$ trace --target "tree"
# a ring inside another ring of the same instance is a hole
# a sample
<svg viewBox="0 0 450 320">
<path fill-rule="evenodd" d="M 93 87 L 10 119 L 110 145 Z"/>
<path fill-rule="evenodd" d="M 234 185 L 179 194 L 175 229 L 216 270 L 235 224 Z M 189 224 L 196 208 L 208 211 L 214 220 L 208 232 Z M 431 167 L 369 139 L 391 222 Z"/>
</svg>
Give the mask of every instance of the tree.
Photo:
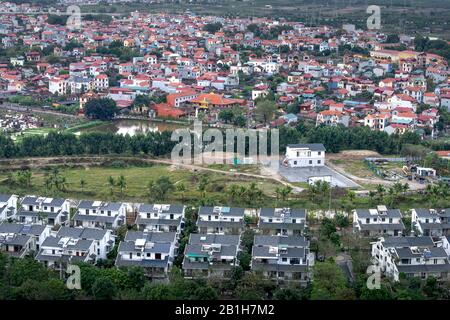
<svg viewBox="0 0 450 320">
<path fill-rule="evenodd" d="M 171 180 L 166 176 L 161 176 L 154 182 L 149 182 L 148 187 L 149 192 L 151 197 L 157 200 L 163 200 L 165 199 L 168 192 L 174 190 L 175 188 Z"/>
<path fill-rule="evenodd" d="M 83 193 L 84 191 L 84 189 L 86 185 L 86 180 L 82 178 L 80 180 L 80 186 Z"/>
<path fill-rule="evenodd" d="M 272 101 L 268 100 L 265 100 L 258 102 L 255 109 L 255 114 L 258 121 L 261 121 L 266 124 L 267 122 L 271 121 L 275 113 L 276 109 L 275 103 Z"/>
<path fill-rule="evenodd" d="M 120 189 L 121 195 L 123 195 L 123 193 L 127 186 L 126 178 L 122 175 L 120 175 L 117 181 L 117 185 Z"/>
<path fill-rule="evenodd" d="M 336 300 L 342 298 L 344 294 L 347 294 L 346 280 L 342 270 L 341 270 L 339 266 L 334 263 L 334 261 L 328 261 L 324 262 L 316 262 L 313 268 L 313 273 L 314 277 L 312 285 L 311 299 L 316 300 Z"/>
<path fill-rule="evenodd" d="M 95 281 L 92 287 L 92 292 L 95 299 L 100 300 L 110 300 L 114 298 L 117 292 L 117 289 L 115 285 L 111 279 L 107 277 L 100 277 L 95 280 Z"/>
<path fill-rule="evenodd" d="M 87 102 L 84 107 L 84 111 L 86 116 L 92 119 L 105 120 L 109 120 L 113 118 L 118 111 L 117 105 L 114 100 L 107 98 L 102 98 L 98 99 L 93 99 Z"/>
<path fill-rule="evenodd" d="M 233 118 L 234 118 L 234 114 L 232 110 L 230 109 L 225 109 L 220 111 L 218 116 L 220 120 L 224 121 L 226 123 L 232 122 Z"/>
<path fill-rule="evenodd" d="M 202 198 L 205 198 L 206 193 L 206 188 L 209 183 L 209 179 L 208 176 L 204 175 L 202 175 L 198 184 L 198 190 L 201 191 L 202 195 Z"/>
<path fill-rule="evenodd" d="M 208 32 L 212 34 L 216 33 L 218 31 L 222 28 L 222 24 L 219 22 L 215 23 L 210 23 L 206 24 L 203 28 L 203 30 Z"/>
<path fill-rule="evenodd" d="M 181 193 L 181 199 L 184 203 L 185 198 L 186 186 L 183 182 L 181 182 L 176 185 L 176 190 Z"/>
<path fill-rule="evenodd" d="M 112 196 L 114 189 L 115 185 L 116 185 L 115 179 L 111 176 L 108 177 L 108 182 L 110 189 L 110 193 Z"/>
</svg>

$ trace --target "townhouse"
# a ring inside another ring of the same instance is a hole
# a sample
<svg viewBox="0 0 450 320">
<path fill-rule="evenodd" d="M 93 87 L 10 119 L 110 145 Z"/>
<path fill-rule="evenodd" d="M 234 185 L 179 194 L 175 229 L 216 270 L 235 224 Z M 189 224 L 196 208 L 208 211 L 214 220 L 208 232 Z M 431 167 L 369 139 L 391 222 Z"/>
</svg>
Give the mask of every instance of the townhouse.
<svg viewBox="0 0 450 320">
<path fill-rule="evenodd" d="M 197 225 L 200 233 L 231 234 L 239 234 L 244 231 L 245 224 L 244 220 L 245 210 L 244 208 L 228 207 L 214 206 L 216 207 L 200 206 L 198 213 Z"/>
<path fill-rule="evenodd" d="M 126 206 L 124 203 L 81 200 L 77 208 L 77 211 L 73 218 L 75 227 L 86 227 L 99 228 L 114 229 L 124 224 L 126 217 Z"/>
<path fill-rule="evenodd" d="M 8 220 L 12 220 L 15 219 L 16 215 L 18 199 L 18 196 L 14 195 L 12 195 L 0 194 L 0 223 Z"/>
<path fill-rule="evenodd" d="M 405 227 L 402 220 L 402 215 L 399 209 L 388 209 L 385 205 L 380 205 L 373 209 L 357 209 L 353 210 L 353 230 L 361 234 L 361 235 L 371 237 L 379 235 L 400 236 L 402 235 Z"/>
<path fill-rule="evenodd" d="M 32 254 L 38 252 L 45 240 L 50 234 L 51 227 L 42 225 L 28 225 L 13 223 L 2 223 L 0 226 L 0 251 L 14 257 L 22 258 L 28 254 Z"/>
<path fill-rule="evenodd" d="M 16 219 L 19 223 L 34 224 L 47 224 L 53 226 L 68 224 L 70 219 L 70 204 L 69 200 L 60 198 L 52 198 L 33 196 L 25 196 L 22 201 L 16 215 Z"/>
<path fill-rule="evenodd" d="M 143 268 L 149 278 L 156 279 L 167 279 L 168 272 L 172 265 L 174 257 L 177 252 L 177 234 L 174 232 L 156 232 L 134 231 L 128 231 L 125 237 L 124 241 L 120 242 L 115 263 L 116 267 L 127 266 L 139 266 Z"/>
<path fill-rule="evenodd" d="M 182 267 L 185 278 L 208 277 L 230 278 L 233 267 L 238 266 L 239 262 L 237 258 L 239 250 L 240 240 L 240 235 L 208 234 L 201 234 L 190 234 L 189 241 L 185 248 L 184 257 Z"/>
<path fill-rule="evenodd" d="M 432 209 L 416 208 L 411 210 L 411 221 L 413 229 L 417 231 L 420 235 L 427 236 L 437 237 L 442 236 L 446 236 L 450 235 L 450 208 L 444 209 Z"/>
<path fill-rule="evenodd" d="M 371 254 L 383 274 L 395 281 L 399 281 L 401 272 L 407 277 L 415 277 L 425 279 L 432 277 L 445 281 L 449 279 L 450 265 L 447 253 L 443 247 L 438 245 L 428 236 L 423 236 L 419 237 L 382 237 L 372 243 L 372 249 Z"/>
<path fill-rule="evenodd" d="M 140 204 L 138 210 L 137 215 L 136 224 L 140 230 L 151 232 L 174 232 L 179 234 L 183 228 L 184 224 L 184 217 L 185 207 L 184 205 L 164 204 Z"/>
<path fill-rule="evenodd" d="M 263 235 L 280 235 L 284 236 L 286 235 L 290 236 L 295 235 L 302 235 L 306 226 L 306 209 L 284 208 L 261 208 L 259 212 L 259 218 L 258 227 L 261 231 Z"/>
<path fill-rule="evenodd" d="M 297 236 L 265 235 L 255 235 L 254 244 L 252 248 L 252 254 L 251 269 L 254 271 L 261 271 L 265 277 L 270 279 L 289 283 L 292 282 L 305 284 L 311 280 L 311 268 L 314 264 L 314 254 L 309 250 L 310 243 L 305 237 Z"/>
</svg>

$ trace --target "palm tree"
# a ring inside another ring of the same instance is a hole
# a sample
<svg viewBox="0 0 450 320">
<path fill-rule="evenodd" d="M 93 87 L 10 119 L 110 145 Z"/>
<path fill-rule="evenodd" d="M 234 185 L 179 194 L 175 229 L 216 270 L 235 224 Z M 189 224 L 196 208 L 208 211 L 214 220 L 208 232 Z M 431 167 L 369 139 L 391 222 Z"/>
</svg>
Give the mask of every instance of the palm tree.
<svg viewBox="0 0 450 320">
<path fill-rule="evenodd" d="M 82 192 L 84 192 L 84 188 L 86 185 L 86 179 L 85 181 L 82 177 L 80 180 L 80 184 Z"/>
<path fill-rule="evenodd" d="M 202 198 L 205 198 L 206 194 L 206 188 L 209 182 L 209 180 L 207 176 L 203 175 L 204 176 L 201 176 L 198 186 L 198 190 L 202 192 Z"/>
<path fill-rule="evenodd" d="M 179 182 L 181 183 L 178 183 L 176 187 L 177 191 L 181 192 L 182 200 L 184 203 L 184 197 L 186 189 L 186 187 L 184 183 L 183 182 Z"/>
<path fill-rule="evenodd" d="M 228 188 L 227 192 L 232 201 L 235 202 L 239 194 L 239 186 L 235 184 L 233 184 Z"/>
<path fill-rule="evenodd" d="M 288 186 L 285 186 L 282 190 L 281 196 L 284 202 L 287 198 L 288 199 L 289 196 L 292 191 L 292 187 Z"/>
<path fill-rule="evenodd" d="M 127 186 L 126 178 L 122 175 L 120 175 L 117 182 L 117 185 L 120 189 L 121 195 L 123 195 L 123 193 Z"/>
<path fill-rule="evenodd" d="M 382 201 L 385 191 L 385 187 L 381 184 L 379 184 L 376 186 L 376 190 L 378 195 L 379 200 Z"/>
<path fill-rule="evenodd" d="M 115 179 L 111 176 L 108 177 L 108 183 L 110 188 L 110 192 L 111 196 L 113 194 L 113 190 L 115 185 Z"/>
</svg>

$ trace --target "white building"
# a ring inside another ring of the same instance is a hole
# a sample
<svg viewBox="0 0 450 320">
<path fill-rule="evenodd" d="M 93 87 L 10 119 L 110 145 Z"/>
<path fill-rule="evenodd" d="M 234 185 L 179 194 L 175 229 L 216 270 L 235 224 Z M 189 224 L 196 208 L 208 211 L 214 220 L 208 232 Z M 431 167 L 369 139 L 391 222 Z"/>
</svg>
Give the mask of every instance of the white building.
<svg viewBox="0 0 450 320">
<path fill-rule="evenodd" d="M 136 224 L 140 230 L 151 232 L 173 232 L 180 233 L 184 224 L 184 216 L 185 206 L 181 205 L 161 204 L 141 204 L 138 209 Z"/>
<path fill-rule="evenodd" d="M 450 266 L 447 253 L 443 247 L 437 247 L 431 237 L 421 236 L 423 237 L 397 237 L 381 238 L 372 243 L 372 256 L 376 261 L 381 270 L 386 276 L 398 282 L 400 273 L 404 273 L 408 277 L 418 277 L 424 279 L 432 276 L 438 279 L 445 280 L 449 279 Z"/>
<path fill-rule="evenodd" d="M 261 271 L 265 277 L 274 280 L 280 281 L 307 283 L 310 279 L 310 269 L 314 264 L 314 253 L 310 253 L 309 246 L 309 241 L 304 237 L 292 236 L 256 235 L 252 249 L 252 256 L 251 269 L 255 271 Z"/>
<path fill-rule="evenodd" d="M 19 223 L 34 224 L 47 224 L 52 226 L 59 225 L 65 225 L 69 223 L 70 213 L 70 204 L 69 200 L 60 198 L 52 198 L 32 196 L 25 196 L 21 202 L 21 206 L 16 215 L 16 219 Z"/>
<path fill-rule="evenodd" d="M 78 204 L 78 209 L 74 217 L 75 226 L 79 227 L 81 226 L 87 228 L 101 228 L 114 229 L 125 223 L 126 215 L 126 205 L 122 203 L 83 200 Z"/>
<path fill-rule="evenodd" d="M 221 207 L 219 206 L 211 207 L 202 206 L 199 208 L 197 224 L 200 233 L 211 234 L 215 233 L 220 234 L 240 234 L 244 229 L 244 218 L 245 210 L 244 208 L 226 207 Z"/>
<path fill-rule="evenodd" d="M 123 242 L 120 243 L 116 260 L 116 266 L 139 266 L 143 267 L 150 278 L 166 278 L 169 270 L 172 265 L 177 248 L 177 236 L 175 232 L 154 232 L 128 231 Z"/>
<path fill-rule="evenodd" d="M 264 235 L 301 235 L 305 229 L 306 223 L 306 209 L 282 208 L 261 208 L 259 214 L 259 219 L 258 226 Z"/>
<path fill-rule="evenodd" d="M 21 258 L 33 252 L 37 252 L 44 241 L 50 234 L 51 227 L 42 225 L 28 225 L 12 223 L 4 223 L 0 225 L 0 251 L 6 253 L 11 256 Z"/>
<path fill-rule="evenodd" d="M 436 237 L 441 236 L 445 236 L 450 235 L 450 208 L 444 209 L 428 209 L 418 208 L 411 210 L 411 218 L 412 226 L 420 235 Z"/>
<path fill-rule="evenodd" d="M 325 166 L 325 152 L 326 150 L 323 144 L 317 144 L 291 144 L 287 146 L 286 151 L 284 162 L 286 164 L 290 167 L 306 167 Z"/>
<path fill-rule="evenodd" d="M 186 245 L 182 267 L 186 278 L 205 277 L 215 276 L 223 278 L 230 278 L 233 267 L 239 265 L 237 257 L 239 251 L 240 235 L 199 234 L 190 233 L 189 244 Z"/>
<path fill-rule="evenodd" d="M 386 206 L 379 206 L 375 209 L 355 209 L 353 212 L 353 227 L 354 231 L 359 233 L 364 236 L 390 235 L 391 236 L 401 236 L 405 228 L 402 219 L 401 211 L 397 209 L 387 209 Z"/>
<path fill-rule="evenodd" d="M 0 222 L 7 221 L 5 220 L 11 219 L 15 219 L 16 215 L 17 207 L 18 196 L 14 195 L 12 195 L 0 194 Z"/>
</svg>

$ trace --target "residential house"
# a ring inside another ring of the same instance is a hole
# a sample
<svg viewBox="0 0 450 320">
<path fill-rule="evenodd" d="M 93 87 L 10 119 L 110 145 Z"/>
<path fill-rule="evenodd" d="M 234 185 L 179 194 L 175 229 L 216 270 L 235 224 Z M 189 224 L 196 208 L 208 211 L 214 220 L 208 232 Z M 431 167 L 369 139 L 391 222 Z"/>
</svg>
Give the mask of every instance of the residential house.
<svg viewBox="0 0 450 320">
<path fill-rule="evenodd" d="M 169 271 L 173 263 L 174 256 L 177 250 L 177 236 L 175 232 L 154 232 L 132 231 L 128 231 L 124 240 L 119 245 L 117 257 L 115 263 L 117 267 L 126 266 L 139 266 L 144 268 L 147 276 L 153 279 L 166 279 Z"/>
<path fill-rule="evenodd" d="M 47 224 L 53 226 L 60 225 L 65 225 L 69 223 L 70 215 L 70 204 L 69 200 L 60 198 L 52 198 L 33 196 L 25 196 L 22 201 L 19 209 L 16 215 L 16 219 L 19 223 L 34 224 Z"/>
<path fill-rule="evenodd" d="M 317 143 L 319 144 L 289 144 L 286 149 L 285 159 L 283 160 L 283 164 L 287 165 L 290 167 L 313 167 L 320 166 L 320 167 L 325 165 L 325 152 L 326 150 L 323 144 Z"/>
<path fill-rule="evenodd" d="M 178 234 L 180 233 L 184 225 L 184 216 L 185 206 L 181 205 L 167 204 L 141 204 L 138 209 L 136 223 L 139 229 L 150 232 L 174 232 Z"/>
<path fill-rule="evenodd" d="M 94 201 L 82 200 L 79 204 L 76 213 L 73 218 L 75 226 L 79 227 L 81 226 L 86 228 L 90 227 L 97 228 L 101 228 L 114 229 L 124 224 L 126 216 L 126 206 L 124 203 L 110 202 Z"/>
<path fill-rule="evenodd" d="M 244 229 L 245 226 L 244 219 L 245 208 L 228 207 L 214 206 L 216 207 L 200 206 L 198 213 L 198 217 L 197 224 L 200 233 L 215 234 L 240 234 Z"/>
<path fill-rule="evenodd" d="M 237 257 L 239 252 L 240 236 L 236 235 L 202 234 L 195 234 L 191 233 L 188 244 L 186 245 L 182 267 L 186 278 L 207 277 L 216 276 L 220 278 L 230 278 L 233 267 L 239 265 Z"/>
<path fill-rule="evenodd" d="M 430 209 L 418 208 L 411 210 L 411 218 L 412 226 L 420 235 L 436 237 L 443 236 L 450 236 L 450 208 L 444 209 Z"/>
<path fill-rule="evenodd" d="M 258 227 L 264 235 L 302 235 L 306 225 L 306 209 L 282 208 L 261 208 L 259 214 L 259 220 Z"/>
<path fill-rule="evenodd" d="M 0 225 L 0 251 L 5 252 L 10 256 L 22 258 L 27 255 L 38 251 L 40 247 L 48 236 L 50 235 L 51 226 L 37 225 L 28 225 L 13 223 L 4 223 Z"/>
<path fill-rule="evenodd" d="M 437 247 L 430 236 L 422 236 L 420 237 L 391 237 L 385 238 L 383 237 L 372 243 L 372 257 L 376 260 L 381 272 L 395 281 L 399 281 L 401 272 L 407 277 L 415 277 L 425 279 L 432 277 L 442 280 L 449 280 L 450 265 L 446 251 L 443 247 Z"/>
<path fill-rule="evenodd" d="M 252 248 L 252 254 L 251 269 L 254 271 L 261 271 L 265 277 L 270 279 L 288 283 L 293 282 L 306 284 L 311 278 L 310 268 L 314 265 L 314 254 L 309 250 L 310 243 L 305 237 L 293 236 L 261 235 L 255 235 L 254 244 Z"/>
<path fill-rule="evenodd" d="M 403 223 L 401 213 L 399 209 L 387 209 L 386 206 L 381 205 L 374 209 L 355 209 L 353 212 L 353 228 L 355 232 L 359 232 L 361 235 L 370 237 L 380 235 L 401 236 L 405 228 Z"/>
<path fill-rule="evenodd" d="M 17 208 L 18 196 L 16 195 L 12 195 L 0 194 L 0 223 L 4 221 L 15 219 L 16 215 Z"/>
</svg>

